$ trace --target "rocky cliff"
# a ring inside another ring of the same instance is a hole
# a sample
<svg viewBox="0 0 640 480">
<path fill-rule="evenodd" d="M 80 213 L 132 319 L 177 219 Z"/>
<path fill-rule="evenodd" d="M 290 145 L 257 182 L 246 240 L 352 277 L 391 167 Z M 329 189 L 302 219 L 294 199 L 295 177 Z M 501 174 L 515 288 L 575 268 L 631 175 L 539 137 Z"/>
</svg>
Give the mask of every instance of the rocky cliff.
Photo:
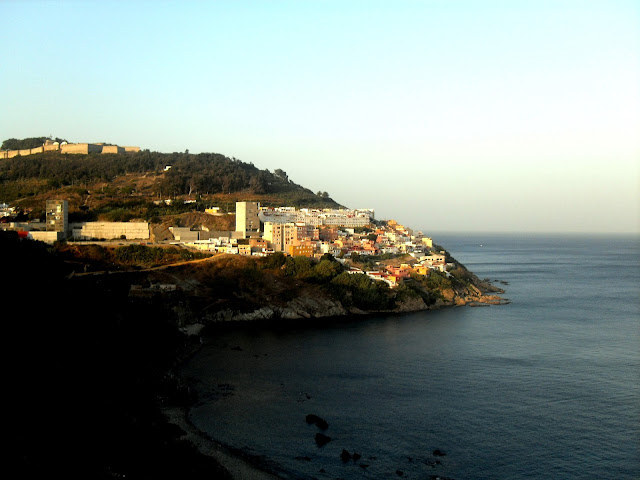
<svg viewBox="0 0 640 480">
<path fill-rule="evenodd" d="M 429 290 L 417 281 L 409 278 L 403 286 L 393 289 L 384 288 L 374 292 L 374 300 L 367 303 L 353 301 L 354 291 L 334 290 L 332 283 L 318 283 L 294 277 L 283 276 L 280 272 L 261 272 L 243 269 L 229 270 L 227 265 L 224 271 L 213 275 L 205 275 L 206 268 L 179 270 L 172 270 L 171 275 L 178 288 L 177 293 L 160 293 L 166 306 L 172 308 L 181 326 L 186 327 L 191 324 L 212 325 L 236 322 L 286 321 L 305 320 L 384 313 L 397 313 L 430 310 L 454 306 L 500 305 L 509 302 L 500 296 L 504 291 L 487 281 L 482 281 L 462 267 L 458 268 L 458 278 L 467 277 L 465 282 L 451 275 L 440 287 Z M 381 301 L 375 302 L 378 297 Z"/>
</svg>

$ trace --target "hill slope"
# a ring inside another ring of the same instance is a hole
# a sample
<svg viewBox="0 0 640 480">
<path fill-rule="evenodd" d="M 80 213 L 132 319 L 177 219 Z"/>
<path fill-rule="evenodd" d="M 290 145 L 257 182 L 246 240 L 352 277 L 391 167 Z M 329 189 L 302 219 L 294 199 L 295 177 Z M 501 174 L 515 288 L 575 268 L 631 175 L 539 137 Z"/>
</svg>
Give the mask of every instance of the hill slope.
<svg viewBox="0 0 640 480">
<path fill-rule="evenodd" d="M 119 155 L 90 154 L 86 155 L 64 155 L 57 152 L 49 152 L 0 160 L 0 201 L 15 204 L 32 219 L 43 217 L 46 199 L 63 198 L 69 201 L 71 221 L 126 221 L 136 218 L 152 221 L 164 216 L 217 206 L 224 212 L 235 212 L 235 201 L 258 201 L 267 206 L 287 205 L 301 207 L 337 208 L 341 207 L 324 192 L 315 193 L 291 181 L 283 170 L 277 169 L 273 172 L 259 169 L 252 164 L 214 153 L 191 154 L 185 153 L 163 153 L 146 151 Z M 172 205 L 156 206 L 153 201 L 172 199 Z M 184 204 L 184 200 L 195 200 L 196 204 Z"/>
</svg>

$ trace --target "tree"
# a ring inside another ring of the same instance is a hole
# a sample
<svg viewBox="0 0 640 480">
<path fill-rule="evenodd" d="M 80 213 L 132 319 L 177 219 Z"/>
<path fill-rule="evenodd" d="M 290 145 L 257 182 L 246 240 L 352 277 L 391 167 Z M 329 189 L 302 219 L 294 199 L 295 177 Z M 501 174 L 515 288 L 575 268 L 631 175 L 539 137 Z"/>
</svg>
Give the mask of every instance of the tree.
<svg viewBox="0 0 640 480">
<path fill-rule="evenodd" d="M 12 138 L 4 140 L 0 149 L 3 150 L 16 150 L 34 148 L 40 147 L 44 144 L 46 140 L 53 140 L 59 143 L 66 142 L 66 140 L 59 138 L 52 139 L 50 135 L 49 137 L 33 137 L 22 139 L 18 139 Z"/>
</svg>

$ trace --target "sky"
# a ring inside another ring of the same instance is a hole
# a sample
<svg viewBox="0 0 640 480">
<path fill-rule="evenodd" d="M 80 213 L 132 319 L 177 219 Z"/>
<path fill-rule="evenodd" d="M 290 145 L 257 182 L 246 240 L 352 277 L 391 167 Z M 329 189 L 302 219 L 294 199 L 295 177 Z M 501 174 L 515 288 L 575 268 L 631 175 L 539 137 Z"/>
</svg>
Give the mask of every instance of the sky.
<svg viewBox="0 0 640 480">
<path fill-rule="evenodd" d="M 109 142 L 162 152 L 214 152 L 249 162 L 262 169 L 283 169 L 293 181 L 315 191 L 327 191 L 334 200 L 350 208 L 375 208 L 377 219 L 393 219 L 424 232 L 640 232 L 640 1 L 535 0 L 253 1 L 0 0 L 0 140 L 52 135 L 74 142 Z"/>
</svg>

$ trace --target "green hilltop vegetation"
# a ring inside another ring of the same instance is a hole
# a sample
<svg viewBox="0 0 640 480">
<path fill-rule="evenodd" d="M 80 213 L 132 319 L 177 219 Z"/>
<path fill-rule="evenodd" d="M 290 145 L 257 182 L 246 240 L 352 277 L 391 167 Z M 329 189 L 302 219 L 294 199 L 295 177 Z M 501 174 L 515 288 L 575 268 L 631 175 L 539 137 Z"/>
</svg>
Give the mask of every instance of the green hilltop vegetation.
<svg viewBox="0 0 640 480">
<path fill-rule="evenodd" d="M 17 139 L 13 138 L 4 140 L 0 149 L 1 150 L 17 150 L 35 148 L 42 146 L 45 142 L 45 141 L 49 140 L 60 143 L 67 141 L 67 140 L 59 138 L 45 137 L 32 137 L 28 138 L 22 139 Z"/>
<path fill-rule="evenodd" d="M 27 219 L 43 218 L 46 199 L 60 198 L 69 200 L 70 221 L 119 221 L 142 220 L 158 223 L 167 217 L 198 211 L 214 206 L 220 207 L 223 212 L 234 213 L 236 201 L 259 201 L 264 205 L 327 208 L 340 208 L 339 204 L 330 198 L 327 192 L 314 192 L 293 182 L 282 169 L 262 170 L 249 163 L 217 153 L 163 153 L 144 150 L 139 152 L 114 155 L 94 154 L 62 154 L 58 152 L 46 152 L 0 160 L 0 201 L 18 206 L 23 213 L 28 213 Z M 3 149 L 43 145 L 44 136 L 21 140 L 11 139 L 3 141 Z M 172 199 L 171 205 L 158 206 L 154 201 Z"/>
</svg>

